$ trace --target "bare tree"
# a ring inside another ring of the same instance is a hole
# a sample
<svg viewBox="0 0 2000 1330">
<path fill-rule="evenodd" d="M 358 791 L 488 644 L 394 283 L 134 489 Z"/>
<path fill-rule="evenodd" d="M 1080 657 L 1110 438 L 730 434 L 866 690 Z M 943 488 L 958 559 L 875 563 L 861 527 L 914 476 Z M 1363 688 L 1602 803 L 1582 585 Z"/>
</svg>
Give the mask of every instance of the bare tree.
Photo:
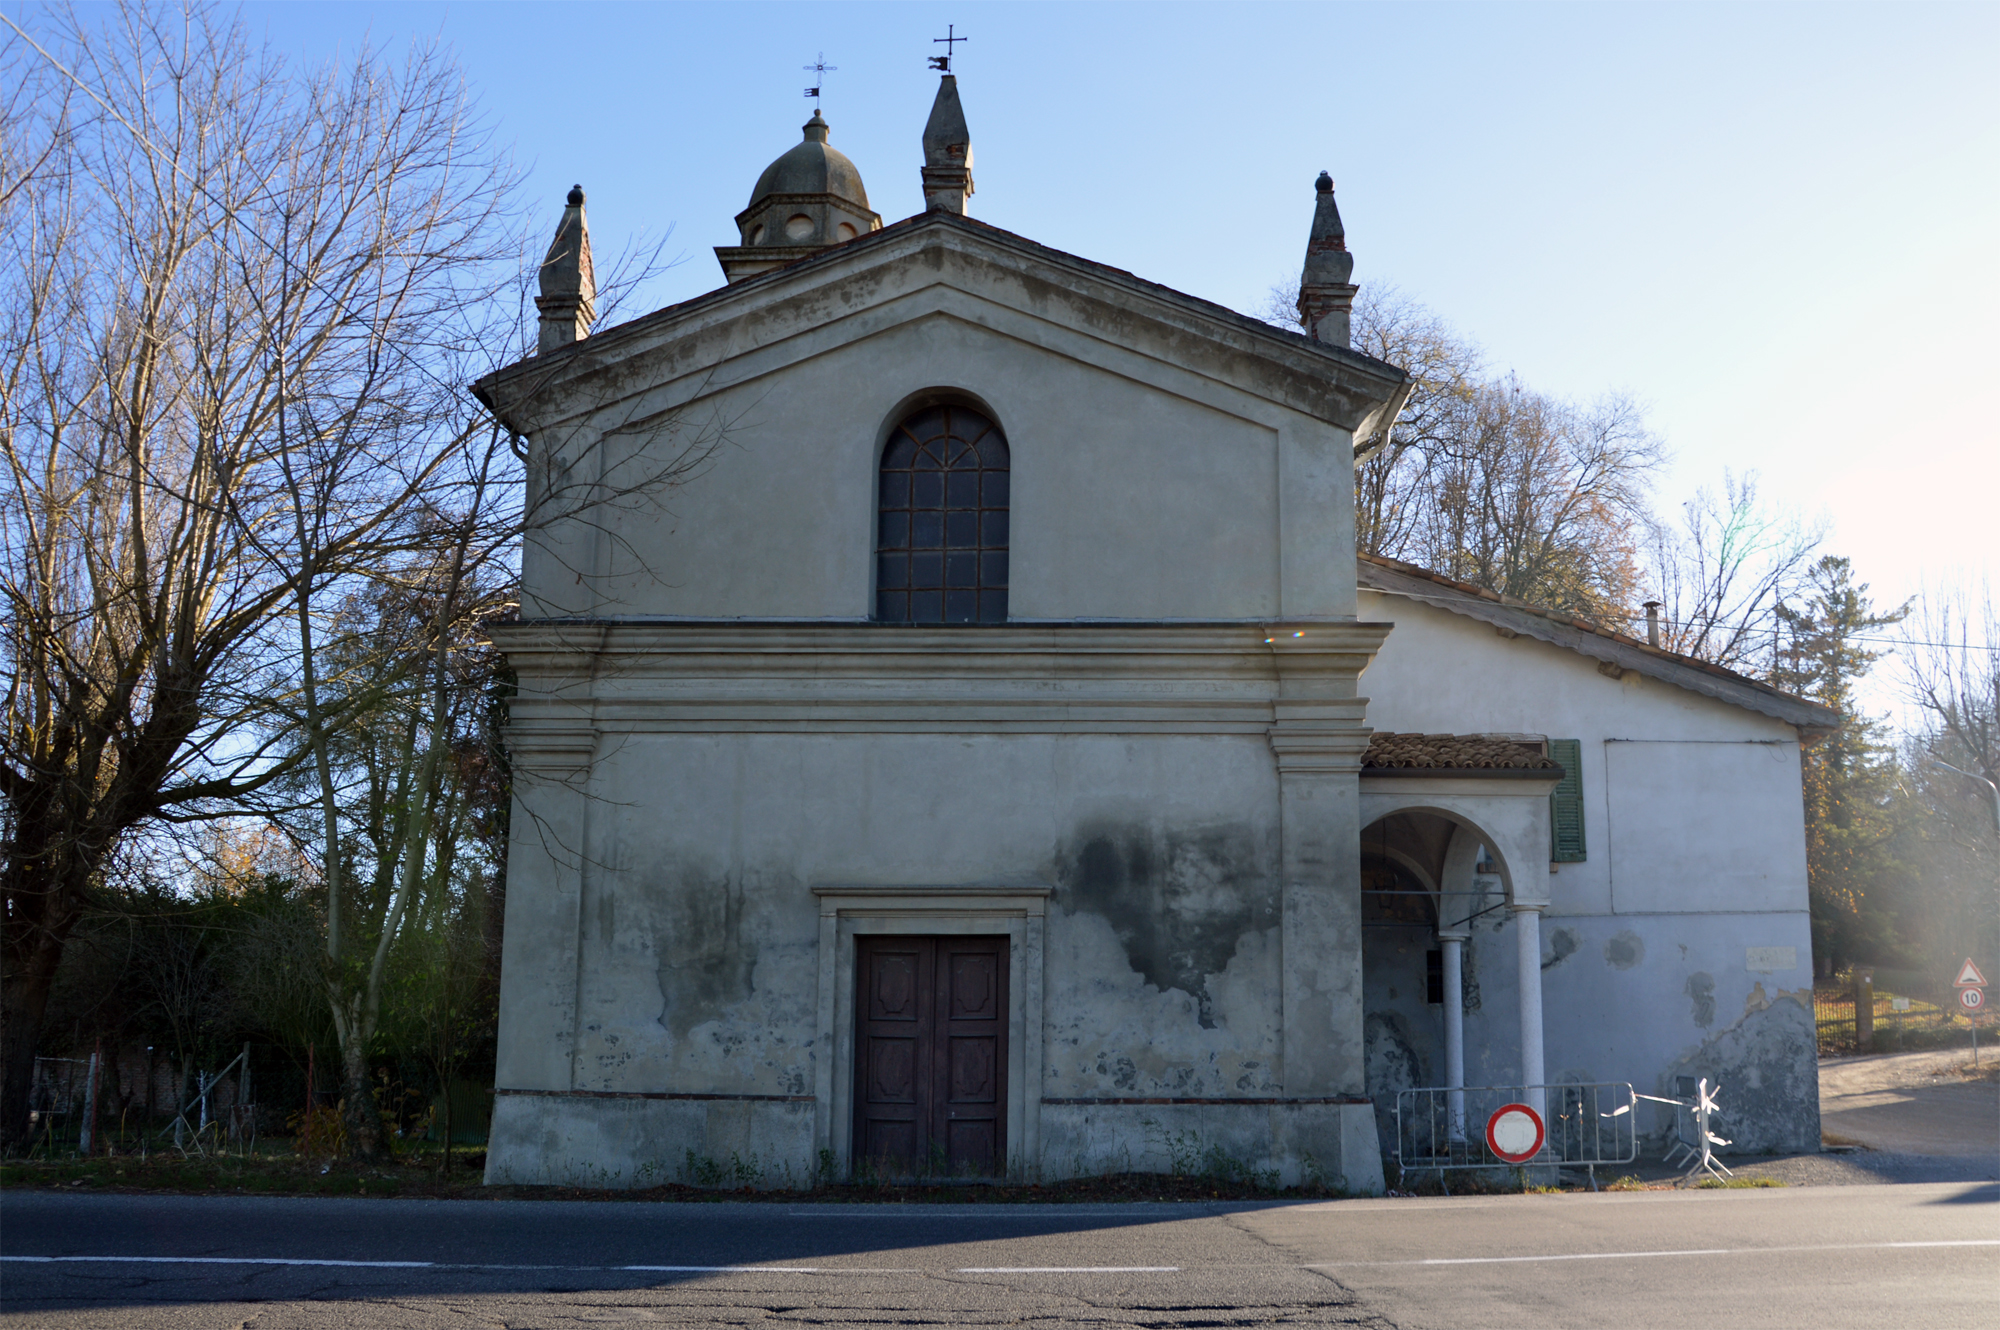
<svg viewBox="0 0 2000 1330">
<path fill-rule="evenodd" d="M 1928 588 L 1905 625 L 1906 641 L 1900 652 L 1906 695 L 1919 714 L 1918 732 L 1927 753 L 2000 785 L 2000 626 L 1990 586 L 1946 585 Z"/>
<path fill-rule="evenodd" d="M 1405 547 L 1415 561 L 1505 596 L 1603 618 L 1620 618 L 1635 597 L 1639 576 L 1637 536 L 1649 519 L 1648 487 L 1665 454 L 1631 399 L 1614 395 L 1581 407 L 1525 389 L 1512 380 L 1480 385 L 1462 429 L 1439 446 L 1429 464 L 1428 503 Z"/>
<path fill-rule="evenodd" d="M 1726 472 L 1721 496 L 1704 488 L 1683 506 L 1679 527 L 1661 523 L 1653 529 L 1650 571 L 1654 597 L 1662 606 L 1661 645 L 1676 652 L 1756 675 L 1776 669 L 1780 634 L 1779 608 L 1802 595 L 1824 533 L 1824 524 L 1810 524 L 1761 502 L 1755 471 L 1738 478 Z"/>
<path fill-rule="evenodd" d="M 615 462 L 571 446 L 566 474 L 524 485 L 525 451 L 465 390 L 476 377 L 532 351 L 533 238 L 523 224 L 514 180 L 443 51 L 419 45 L 398 67 L 365 50 L 347 64 L 295 73 L 248 44 L 240 23 L 201 5 L 170 9 L 134 0 L 107 14 L 58 11 L 32 34 L 10 20 L 0 68 L 25 76 L 0 107 L 0 457 L 0 640 L 7 672 L 0 714 L 0 892 L 5 896 L 0 1144 L 21 1138 L 36 1041 L 55 967 L 108 853 L 134 831 L 218 816 L 266 816 L 289 828 L 318 878 L 325 927 L 321 979 L 341 1045 L 352 1141 L 363 1151 L 381 1146 L 366 1088 L 386 955 L 437 871 L 459 701 L 454 671 L 481 618 L 509 604 L 522 537 L 611 508 L 645 506 L 701 470 L 727 422 L 689 429 L 671 415 L 622 430 Z M 365 891 L 349 868 L 375 787 L 339 754 L 348 727 L 386 716 L 405 726 L 393 787 L 407 812 L 374 847 Z M 600 316 L 660 269 L 660 245 L 629 247 L 597 289 Z M 353 613 L 360 605 L 395 606 L 392 626 Z"/>
<path fill-rule="evenodd" d="M 493 430 L 467 427 L 466 364 L 490 365 L 492 309 L 519 287 L 521 245 L 506 163 L 487 146 L 456 73 L 439 51 L 420 48 L 396 71 L 366 52 L 348 67 L 292 76 L 215 12 L 127 6 L 94 24 L 69 11 L 8 45 L 9 61 L 40 58 L 41 96 L 13 106 L 3 135 L 25 175 L 0 181 L 6 321 L 0 332 L 0 579 L 7 681 L 0 721 L 0 796 L 4 796 L 4 1090 L 0 1136 L 13 1143 L 25 1129 L 28 1078 L 50 979 L 104 856 L 133 828 L 254 809 L 313 750 L 299 717 L 315 654 L 299 606 L 327 585 L 372 577 L 435 540 L 421 516 L 496 454 Z M 307 539 L 295 521 L 302 492 L 312 496 Z M 323 731 L 342 723 L 337 708 L 315 717 Z"/>
<path fill-rule="evenodd" d="M 1582 407 L 1532 391 L 1515 380 L 1483 380 L 1480 353 L 1436 316 L 1393 288 L 1364 286 L 1354 308 L 1353 348 L 1403 368 L 1413 377 L 1412 393 L 1390 432 L 1358 443 L 1355 486 L 1357 546 L 1362 552 L 1407 560 L 1525 601 L 1622 620 L 1640 584 L 1640 532 L 1651 527 L 1648 487 L 1665 454 L 1631 399 L 1613 395 Z M 1260 317 L 1295 329 L 1296 287 L 1274 287 Z"/>
</svg>

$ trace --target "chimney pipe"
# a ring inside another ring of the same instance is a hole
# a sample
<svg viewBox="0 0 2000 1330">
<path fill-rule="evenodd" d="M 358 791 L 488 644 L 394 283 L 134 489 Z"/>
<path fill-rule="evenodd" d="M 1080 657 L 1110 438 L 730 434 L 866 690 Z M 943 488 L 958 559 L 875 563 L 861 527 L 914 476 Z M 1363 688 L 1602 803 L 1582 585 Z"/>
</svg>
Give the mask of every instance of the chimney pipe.
<svg viewBox="0 0 2000 1330">
<path fill-rule="evenodd" d="M 1646 615 L 1648 644 L 1655 648 L 1660 648 L 1660 622 L 1659 613 L 1664 603 L 1657 601 L 1646 601 L 1644 605 Z"/>
</svg>

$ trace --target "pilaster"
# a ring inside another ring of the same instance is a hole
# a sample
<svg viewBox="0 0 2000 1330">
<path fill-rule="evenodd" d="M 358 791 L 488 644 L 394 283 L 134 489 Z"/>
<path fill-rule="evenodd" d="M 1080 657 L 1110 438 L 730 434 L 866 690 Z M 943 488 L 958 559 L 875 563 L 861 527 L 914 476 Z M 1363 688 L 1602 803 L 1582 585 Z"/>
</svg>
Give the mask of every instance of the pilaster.
<svg viewBox="0 0 2000 1330">
<path fill-rule="evenodd" d="M 1268 638 L 1280 684 L 1269 736 L 1279 781 L 1282 890 L 1282 1019 L 1283 1083 L 1287 1095 L 1362 1095 L 1365 1090 L 1359 864 L 1359 769 L 1371 732 L 1364 723 L 1366 699 L 1357 695 L 1358 676 L 1388 634 L 1388 624 L 1273 625 Z"/>
<path fill-rule="evenodd" d="M 596 734 L 588 727 L 510 727 L 509 740 L 515 783 L 510 835 L 497 1046 L 496 1087 L 519 1090 L 566 1090 L 572 1088 L 580 971 L 581 900 L 589 834 L 589 775 L 596 748 Z"/>
</svg>

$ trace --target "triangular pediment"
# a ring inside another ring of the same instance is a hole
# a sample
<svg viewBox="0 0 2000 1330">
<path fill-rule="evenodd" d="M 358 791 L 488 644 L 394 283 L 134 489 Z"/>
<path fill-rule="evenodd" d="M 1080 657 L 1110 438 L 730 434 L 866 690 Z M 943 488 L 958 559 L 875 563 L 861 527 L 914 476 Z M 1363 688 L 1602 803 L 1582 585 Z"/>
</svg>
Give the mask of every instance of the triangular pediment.
<svg viewBox="0 0 2000 1330">
<path fill-rule="evenodd" d="M 613 407 L 629 422 L 678 409 L 718 388 L 740 385 L 831 349 L 924 319 L 957 320 L 1217 404 L 1228 398 L 1260 399 L 1345 430 L 1361 441 L 1372 435 L 1407 381 L 1401 370 L 1356 352 L 1316 342 L 1220 306 L 955 214 L 932 212 L 614 327 L 555 352 L 519 362 L 479 380 L 473 390 L 509 426 L 524 436 Z"/>
</svg>

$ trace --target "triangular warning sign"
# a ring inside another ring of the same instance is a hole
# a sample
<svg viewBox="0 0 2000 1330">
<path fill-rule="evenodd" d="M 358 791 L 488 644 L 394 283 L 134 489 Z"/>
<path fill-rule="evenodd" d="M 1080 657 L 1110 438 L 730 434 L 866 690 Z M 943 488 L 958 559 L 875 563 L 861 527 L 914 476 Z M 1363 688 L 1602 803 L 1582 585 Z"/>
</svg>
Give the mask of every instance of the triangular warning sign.
<svg viewBox="0 0 2000 1330">
<path fill-rule="evenodd" d="M 1954 982 L 1954 987 L 1985 987 L 1987 982 L 1982 974 L 1971 958 L 1966 958 Z"/>
</svg>

